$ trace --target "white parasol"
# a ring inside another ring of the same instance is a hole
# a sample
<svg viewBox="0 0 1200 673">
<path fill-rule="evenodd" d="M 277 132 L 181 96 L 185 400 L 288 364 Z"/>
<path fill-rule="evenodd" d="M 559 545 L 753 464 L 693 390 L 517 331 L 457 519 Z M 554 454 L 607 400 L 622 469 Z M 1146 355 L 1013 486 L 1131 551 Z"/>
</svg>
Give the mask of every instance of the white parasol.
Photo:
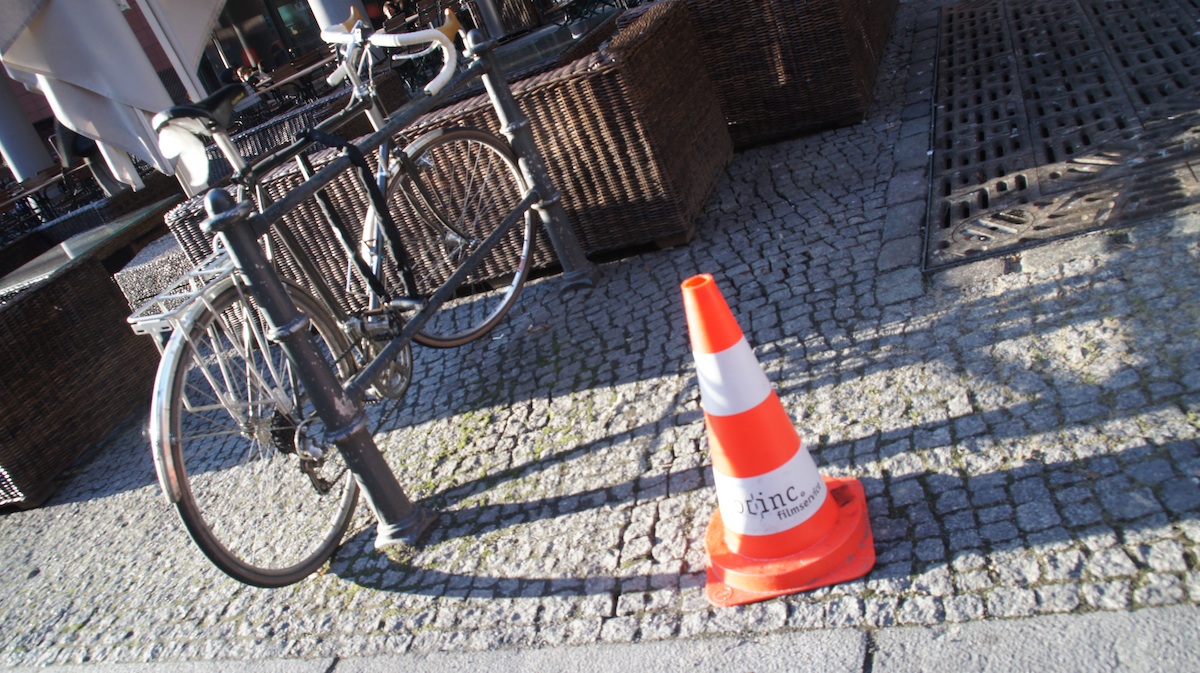
<svg viewBox="0 0 1200 673">
<path fill-rule="evenodd" d="M 128 155 L 135 156 L 167 175 L 175 174 L 173 166 L 159 151 L 150 118 L 173 103 L 115 0 L 5 0 L 0 6 L 0 59 L 13 78 L 45 94 L 56 117 L 68 128 L 95 140 L 117 179 L 138 188 L 143 186 Z M 222 3 L 214 0 L 142 0 L 144 12 L 193 97 L 201 95 L 193 73 L 205 40 Z"/>
<path fill-rule="evenodd" d="M 187 90 L 192 100 L 198 100 L 204 96 L 204 89 L 196 75 L 196 70 L 204 50 L 210 38 L 212 26 L 216 24 L 225 0 L 138 0 L 143 13 Z"/>
</svg>

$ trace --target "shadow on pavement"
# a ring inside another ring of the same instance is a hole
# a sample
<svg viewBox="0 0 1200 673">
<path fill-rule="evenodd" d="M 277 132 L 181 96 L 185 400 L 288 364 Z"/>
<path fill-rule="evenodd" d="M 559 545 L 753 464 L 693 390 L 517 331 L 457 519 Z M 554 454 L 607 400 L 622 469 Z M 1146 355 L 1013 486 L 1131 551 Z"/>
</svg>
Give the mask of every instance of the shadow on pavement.
<svg viewBox="0 0 1200 673">
<path fill-rule="evenodd" d="M 1136 536 L 1138 531 L 1200 518 L 1200 484 L 1176 464 L 1200 455 L 1196 441 L 1179 441 L 1163 446 L 1140 445 L 1115 454 L 1046 464 L 1032 463 L 975 475 L 968 479 L 935 473 L 860 478 L 866 492 L 877 554 L 877 566 L 860 583 L 887 580 L 911 582 L 913 576 L 950 563 L 961 552 L 1019 551 L 1036 546 L 1071 545 L 1090 535 Z M 465 596 L 478 588 L 504 598 L 621 593 L 616 584 L 633 578 L 608 568 L 589 576 L 545 576 L 473 575 L 411 565 L 411 558 L 391 562 L 388 573 L 359 574 L 335 560 L 333 574 L 371 589 L 428 595 Z M 493 533 L 512 527 L 629 503 L 638 497 L 633 483 L 531 501 L 444 510 L 429 544 Z M 645 574 L 650 586 L 694 587 L 705 584 L 702 571 L 677 575 Z M 655 496 L 661 501 L 704 487 L 708 465 L 684 471 L 686 486 Z M 359 554 L 373 546 L 374 527 L 347 539 L 341 553 Z M 583 549 L 585 555 L 601 559 L 610 548 Z M 487 542 L 477 538 L 473 553 L 488 554 Z M 842 466 L 827 464 L 818 456 L 817 461 L 823 473 Z M 455 497 L 442 494 L 430 500 L 451 504 Z M 823 453 L 838 453 L 846 447 L 836 445 L 824 448 Z M 715 505 L 715 496 L 708 511 L 702 513 L 705 525 Z M 1066 570 L 1077 578 L 1083 567 Z M 613 491 L 628 494 L 614 500 Z"/>
</svg>

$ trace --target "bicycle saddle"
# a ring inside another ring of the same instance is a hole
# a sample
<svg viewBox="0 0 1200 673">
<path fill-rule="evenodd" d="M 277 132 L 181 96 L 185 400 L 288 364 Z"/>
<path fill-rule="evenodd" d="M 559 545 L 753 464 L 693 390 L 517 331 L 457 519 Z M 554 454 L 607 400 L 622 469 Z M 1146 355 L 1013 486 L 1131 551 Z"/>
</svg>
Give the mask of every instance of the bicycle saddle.
<svg viewBox="0 0 1200 673">
<path fill-rule="evenodd" d="M 248 96 L 250 92 L 244 83 L 233 83 L 225 86 L 208 96 L 194 103 L 174 106 L 155 115 L 152 120 L 153 128 L 160 132 L 168 124 L 185 120 L 196 120 L 207 134 L 220 130 L 227 130 L 234 112 L 234 106 Z M 194 132 L 201 131 L 190 124 L 183 124 Z"/>
</svg>

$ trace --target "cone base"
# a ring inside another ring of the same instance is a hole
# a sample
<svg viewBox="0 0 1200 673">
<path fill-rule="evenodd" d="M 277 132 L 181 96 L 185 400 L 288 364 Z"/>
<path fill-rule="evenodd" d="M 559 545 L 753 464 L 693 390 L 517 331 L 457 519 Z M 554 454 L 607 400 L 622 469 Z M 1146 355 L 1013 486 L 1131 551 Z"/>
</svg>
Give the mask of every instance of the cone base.
<svg viewBox="0 0 1200 673">
<path fill-rule="evenodd" d="M 825 537 L 799 552 L 773 559 L 753 559 L 732 552 L 725 542 L 725 532 L 719 509 L 714 513 L 706 533 L 706 548 L 708 552 L 706 593 L 710 604 L 721 607 L 740 605 L 844 582 L 863 577 L 874 565 L 876 559 L 864 490 L 859 480 L 824 477 L 829 493 L 839 504 L 838 519 Z"/>
</svg>

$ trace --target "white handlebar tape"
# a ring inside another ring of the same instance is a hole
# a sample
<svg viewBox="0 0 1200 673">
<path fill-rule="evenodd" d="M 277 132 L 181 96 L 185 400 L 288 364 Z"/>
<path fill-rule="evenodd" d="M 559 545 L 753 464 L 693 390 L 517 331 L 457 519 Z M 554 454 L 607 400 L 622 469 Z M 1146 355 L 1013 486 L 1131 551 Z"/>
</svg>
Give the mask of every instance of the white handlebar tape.
<svg viewBox="0 0 1200 673">
<path fill-rule="evenodd" d="M 392 48 L 436 43 L 441 49 L 443 54 L 443 65 L 437 76 L 426 85 L 425 90 L 429 95 L 434 95 L 447 85 L 453 76 L 457 66 L 457 61 L 454 43 L 447 35 L 436 29 L 428 29 L 409 33 L 391 33 L 381 32 L 370 35 L 369 42 L 373 45 L 385 48 Z"/>
</svg>

